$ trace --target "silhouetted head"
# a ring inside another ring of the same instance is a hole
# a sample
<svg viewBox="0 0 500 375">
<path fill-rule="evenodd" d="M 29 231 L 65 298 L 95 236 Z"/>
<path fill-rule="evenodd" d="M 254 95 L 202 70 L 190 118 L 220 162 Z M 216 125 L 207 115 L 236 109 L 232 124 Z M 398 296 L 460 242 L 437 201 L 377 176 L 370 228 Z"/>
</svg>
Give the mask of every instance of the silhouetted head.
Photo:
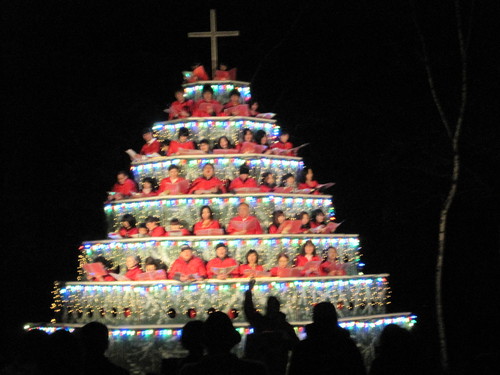
<svg viewBox="0 0 500 375">
<path fill-rule="evenodd" d="M 329 327 L 338 325 L 338 319 L 336 310 L 333 304 L 329 302 L 322 302 L 315 305 L 313 309 L 313 322 L 319 326 Z"/>
<path fill-rule="evenodd" d="M 199 320 L 192 320 L 185 324 L 182 330 L 182 334 L 180 342 L 183 347 L 190 352 L 195 351 L 203 351 L 203 322 Z"/>
<path fill-rule="evenodd" d="M 277 297 L 273 296 L 269 296 L 267 300 L 266 311 L 267 315 L 275 315 L 280 312 L 280 302 Z"/>
<path fill-rule="evenodd" d="M 377 349 L 381 352 L 390 354 L 391 353 L 398 353 L 402 351 L 406 351 L 412 349 L 413 340 L 411 332 L 404 328 L 396 324 L 390 324 L 385 326 L 380 335 Z"/>
<path fill-rule="evenodd" d="M 216 311 L 209 315 L 203 326 L 203 340 L 206 347 L 209 352 L 228 352 L 237 344 L 241 341 L 241 336 L 235 329 L 229 317 L 224 312 Z"/>
<path fill-rule="evenodd" d="M 108 348 L 109 344 L 109 334 L 107 326 L 99 322 L 94 321 L 86 324 L 80 330 L 79 334 L 83 348 L 88 353 L 104 354 Z"/>
</svg>

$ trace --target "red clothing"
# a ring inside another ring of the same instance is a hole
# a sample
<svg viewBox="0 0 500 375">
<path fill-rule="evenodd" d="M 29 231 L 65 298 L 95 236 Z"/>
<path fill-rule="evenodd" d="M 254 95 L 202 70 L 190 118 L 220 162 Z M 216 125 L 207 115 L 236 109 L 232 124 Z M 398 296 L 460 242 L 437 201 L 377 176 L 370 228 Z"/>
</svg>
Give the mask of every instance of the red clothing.
<svg viewBox="0 0 500 375">
<path fill-rule="evenodd" d="M 230 272 L 229 276 L 235 278 L 240 276 L 239 271 L 238 264 L 235 259 L 228 257 L 221 259 L 217 257 L 212 259 L 207 263 L 206 268 L 208 278 L 212 278 L 216 276 L 212 270 L 212 267 L 216 267 L 221 268 L 235 266 L 237 267 L 231 272 Z"/>
<path fill-rule="evenodd" d="M 179 119 L 189 117 L 193 112 L 194 104 L 193 100 L 184 100 L 183 102 L 175 101 L 171 103 L 169 114 L 169 120 L 175 119 Z M 182 111 L 186 112 L 190 115 L 186 116 L 182 115 Z"/>
<path fill-rule="evenodd" d="M 230 80 L 230 72 L 226 70 L 227 71 L 220 70 L 216 70 L 216 73 L 213 79 L 214 80 Z"/>
<path fill-rule="evenodd" d="M 139 234 L 138 233 L 138 228 L 134 227 L 135 228 L 126 229 L 125 227 L 121 227 L 118 232 L 120 236 L 125 238 L 129 238 L 133 235 Z"/>
<path fill-rule="evenodd" d="M 224 182 L 215 177 L 209 178 L 211 179 L 207 179 L 204 177 L 200 177 L 193 181 L 189 190 L 188 193 L 193 193 L 197 190 L 209 190 L 215 187 L 217 187 L 219 193 L 226 193 L 227 191 Z"/>
<path fill-rule="evenodd" d="M 244 142 L 244 141 L 237 143 L 235 147 L 239 154 L 240 152 L 241 154 L 241 149 Z M 249 142 L 254 144 L 257 145 L 257 143 L 255 142 Z"/>
<path fill-rule="evenodd" d="M 129 197 L 133 193 L 137 192 L 137 188 L 135 182 L 127 177 L 123 184 L 115 183 L 112 189 L 112 192 L 119 193 L 123 195 L 125 197 Z"/>
<path fill-rule="evenodd" d="M 148 193 L 144 193 L 146 192 L 142 191 L 139 193 L 141 197 L 151 197 L 156 196 L 160 193 L 157 191 L 151 191 Z"/>
<path fill-rule="evenodd" d="M 278 277 L 279 275 L 279 273 L 280 267 L 273 267 L 272 269 L 271 267 L 270 273 L 271 271 L 271 276 L 274 277 Z M 289 269 L 289 267 L 285 267 L 287 268 L 281 268 L 284 270 Z"/>
<path fill-rule="evenodd" d="M 312 261 L 321 261 L 322 259 L 318 256 L 313 256 L 311 260 L 307 260 L 306 256 L 300 255 L 298 255 L 296 259 L 295 264 L 296 267 L 300 267 L 304 266 L 307 262 Z M 320 267 L 319 272 L 311 272 L 307 274 L 307 276 L 322 276 L 323 274 Z M 306 271 L 301 271 L 302 276 L 306 276 Z"/>
<path fill-rule="evenodd" d="M 183 143 L 173 140 L 170 143 L 168 151 L 167 156 L 171 156 L 173 154 L 177 153 L 181 149 L 195 150 L 195 145 L 193 141 L 187 141 Z"/>
<path fill-rule="evenodd" d="M 143 273 L 143 270 L 138 266 L 135 267 L 129 270 L 128 269 L 124 276 L 133 281 L 137 281 L 137 275 Z"/>
<path fill-rule="evenodd" d="M 254 178 L 250 177 L 243 181 L 240 177 L 238 177 L 231 181 L 231 182 L 229 186 L 229 191 L 231 191 L 238 188 L 249 187 L 257 187 L 257 183 Z"/>
<path fill-rule="evenodd" d="M 205 267 L 203 262 L 200 258 L 193 256 L 190 260 L 186 262 L 183 258 L 180 257 L 176 259 L 170 268 L 168 274 L 168 279 L 174 279 L 177 272 L 183 275 L 188 275 L 197 274 L 201 277 L 205 278 L 207 275 Z"/>
<path fill-rule="evenodd" d="M 204 99 L 200 99 L 200 100 L 196 102 L 195 109 L 194 114 L 193 112 L 193 117 L 204 117 L 217 116 L 222 109 L 222 107 L 221 103 L 214 99 L 208 101 Z M 207 112 L 209 111 L 208 107 L 212 107 L 212 112 Z"/>
<path fill-rule="evenodd" d="M 249 270 L 252 269 L 248 264 L 242 264 L 241 266 L 240 264 L 238 271 L 241 276 L 241 277 L 245 277 L 244 275 L 245 270 Z M 256 271 L 264 271 L 262 265 L 257 265 L 254 269 Z"/>
<path fill-rule="evenodd" d="M 270 233 L 268 234 L 276 234 L 278 230 L 278 227 L 276 225 L 272 224 L 269 228 L 268 232 Z"/>
<path fill-rule="evenodd" d="M 171 181 L 170 177 L 165 177 L 167 178 L 162 179 L 159 186 L 158 193 L 162 193 L 170 187 L 168 184 L 173 184 L 172 179 Z M 186 179 L 182 177 L 178 177 L 175 183 L 178 183 L 182 181 L 185 181 Z M 181 189 L 180 194 L 185 194 L 187 193 L 187 189 Z"/>
<path fill-rule="evenodd" d="M 238 223 L 249 223 L 249 228 L 245 234 L 261 234 L 263 233 L 262 229 L 258 220 L 255 216 L 249 216 L 245 218 L 239 217 L 241 216 L 236 216 L 230 220 L 229 224 L 226 231 L 229 235 L 242 230 L 238 229 L 239 225 Z"/>
<path fill-rule="evenodd" d="M 197 232 L 197 231 L 207 229 L 220 229 L 221 227 L 219 222 L 215 220 L 211 220 L 209 224 L 209 225 L 204 226 L 204 224 L 203 220 L 202 220 L 194 224 L 193 231 L 193 232 L 196 236 Z"/>
<path fill-rule="evenodd" d="M 149 143 L 149 142 L 144 144 L 141 149 L 140 154 L 143 155 L 147 155 L 155 153 L 159 154 L 161 149 L 161 144 L 155 139 L 153 139 L 153 141 Z"/>
<path fill-rule="evenodd" d="M 315 189 L 319 184 L 316 180 L 312 180 L 309 184 L 307 182 L 303 183 L 299 183 L 298 188 L 299 190 L 306 189 Z M 316 190 L 311 193 L 313 194 L 320 194 L 320 192 Z"/>
<path fill-rule="evenodd" d="M 277 141 L 271 145 L 271 149 L 289 150 L 293 148 L 293 144 L 290 142 L 282 143 L 284 142 Z M 295 152 L 291 151 L 288 152 L 283 155 L 290 156 L 295 156 Z"/>
<path fill-rule="evenodd" d="M 165 228 L 162 226 L 157 226 L 152 230 L 148 232 L 148 235 L 151 237 L 160 237 L 165 236 L 166 232 Z"/>
<path fill-rule="evenodd" d="M 321 272 L 326 275 L 333 274 L 330 276 L 342 276 L 346 275 L 346 272 L 342 264 L 335 262 L 326 261 L 322 263 L 321 262 L 320 268 Z"/>
<path fill-rule="evenodd" d="M 180 230 L 176 231 L 168 231 L 163 235 L 166 236 L 171 236 L 178 235 L 170 232 L 180 232 L 181 237 L 182 236 L 191 235 L 191 232 L 185 228 L 181 228 Z"/>
<path fill-rule="evenodd" d="M 262 192 L 271 192 L 275 189 L 273 188 L 263 184 L 259 185 L 259 187 Z"/>
</svg>

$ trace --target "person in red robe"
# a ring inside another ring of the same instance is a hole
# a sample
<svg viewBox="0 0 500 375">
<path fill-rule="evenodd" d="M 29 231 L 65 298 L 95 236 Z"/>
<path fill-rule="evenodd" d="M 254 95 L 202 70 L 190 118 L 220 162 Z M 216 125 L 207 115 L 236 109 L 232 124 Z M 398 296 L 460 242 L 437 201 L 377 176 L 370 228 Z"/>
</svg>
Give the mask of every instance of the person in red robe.
<svg viewBox="0 0 500 375">
<path fill-rule="evenodd" d="M 256 145 L 255 139 L 254 138 L 254 134 L 251 129 L 247 128 L 246 128 L 242 130 L 242 135 L 240 140 L 239 143 L 237 143 L 235 148 L 237 149 L 238 153 L 241 153 L 241 151 L 243 143 L 253 143 Z"/>
<path fill-rule="evenodd" d="M 189 184 L 182 182 L 187 180 L 179 175 L 180 171 L 177 165 L 173 164 L 169 166 L 168 171 L 169 177 L 164 178 L 161 180 L 158 192 L 159 195 L 180 194 L 185 194 L 188 192 Z M 178 188 L 171 185 L 173 184 L 180 184 Z"/>
<path fill-rule="evenodd" d="M 249 116 L 249 110 L 247 105 L 241 102 L 241 94 L 239 90 L 233 88 L 229 94 L 230 98 L 228 102 L 224 105 L 223 110 L 220 114 L 222 116 Z"/>
<path fill-rule="evenodd" d="M 280 150 L 279 154 L 289 156 L 295 156 L 295 152 L 291 151 L 285 151 L 293 149 L 293 144 L 289 141 L 289 137 L 290 137 L 288 132 L 282 129 L 278 138 L 278 141 L 274 143 L 271 145 L 271 149 Z"/>
<path fill-rule="evenodd" d="M 326 260 L 322 262 L 320 266 L 320 270 L 324 275 L 333 276 L 346 276 L 346 271 L 344 265 L 339 260 L 338 253 L 336 247 L 330 246 L 327 250 L 327 256 Z"/>
<path fill-rule="evenodd" d="M 133 193 L 137 192 L 137 188 L 136 184 L 133 180 L 129 178 L 128 174 L 124 171 L 117 172 L 117 183 L 114 184 L 111 190 L 112 194 L 108 195 L 108 201 L 116 200 L 120 200 L 125 198 L 129 198 Z"/>
<path fill-rule="evenodd" d="M 228 191 L 233 192 L 235 191 L 235 189 L 244 188 L 248 187 L 249 188 L 257 188 L 257 183 L 254 178 L 250 177 L 249 176 L 250 171 L 249 167 L 245 164 L 244 164 L 240 166 L 239 171 L 239 176 L 231 181 Z"/>
<path fill-rule="evenodd" d="M 181 149 L 189 150 L 193 150 L 196 148 L 194 142 L 189 139 L 190 134 L 189 130 L 185 127 L 181 127 L 178 132 L 178 140 L 171 140 L 168 150 L 168 156 L 174 155 L 178 155 Z"/>
<path fill-rule="evenodd" d="M 228 66 L 224 63 L 220 63 L 219 65 L 219 69 L 216 70 L 213 80 L 230 80 L 231 78 L 231 74 L 228 70 Z"/>
<path fill-rule="evenodd" d="M 250 216 L 250 207 L 247 203 L 243 202 L 238 205 L 238 216 L 232 218 L 229 223 L 226 232 L 233 235 L 254 234 L 261 234 L 263 233 L 262 229 L 258 220 L 255 216 Z"/>
<path fill-rule="evenodd" d="M 182 88 L 175 91 L 174 95 L 177 101 L 172 102 L 168 110 L 169 116 L 169 120 L 187 118 L 191 116 L 193 112 L 194 106 L 194 102 L 190 99 L 186 99 L 184 96 L 184 91 Z"/>
<path fill-rule="evenodd" d="M 115 268 L 113 267 L 113 263 L 109 260 L 107 259 L 103 256 L 97 256 L 97 257 L 93 259 L 93 263 L 101 263 L 104 269 L 108 272 L 109 272 L 108 274 L 100 276 L 95 276 L 87 275 L 87 279 L 90 281 L 95 281 L 99 282 L 106 281 L 117 281 L 114 277 L 109 274 L 110 273 L 119 273 L 119 265 Z"/>
<path fill-rule="evenodd" d="M 195 179 L 192 183 L 188 193 L 193 194 L 213 194 L 226 193 L 226 187 L 224 182 L 215 177 L 215 173 L 214 166 L 209 163 L 204 165 L 202 172 L 202 177 Z"/>
<path fill-rule="evenodd" d="M 316 253 L 316 247 L 311 240 L 308 240 L 302 245 L 300 253 L 296 258 L 295 263 L 295 267 L 304 267 L 308 262 L 312 261 L 316 261 L 320 262 L 322 260 Z M 317 268 L 302 269 L 301 273 L 302 276 L 322 276 L 323 274 L 318 264 Z"/>
<path fill-rule="evenodd" d="M 142 187 L 141 191 L 137 193 L 133 193 L 133 197 L 135 198 L 146 197 L 151 197 L 156 196 L 158 195 L 157 188 L 157 184 L 156 179 L 155 179 L 151 177 L 145 177 L 142 181 Z"/>
<path fill-rule="evenodd" d="M 220 102 L 213 98 L 213 90 L 209 84 L 204 85 L 202 92 L 202 98 L 196 102 L 195 106 L 195 110 L 193 114 L 194 117 L 204 117 L 217 116 L 220 112 L 222 110 L 222 106 Z"/>
<path fill-rule="evenodd" d="M 220 223 L 216 219 L 215 221 L 212 209 L 207 205 L 201 207 L 200 212 L 200 220 L 193 226 L 193 232 L 196 236 L 201 230 L 216 229 L 221 229 Z"/>
<path fill-rule="evenodd" d="M 265 154 L 269 154 L 273 153 L 269 146 L 268 142 L 268 138 L 267 134 L 264 130 L 260 129 L 255 132 L 254 137 L 255 137 L 255 141 L 258 145 L 262 147 L 262 151 L 260 151 L 261 153 Z"/>
<path fill-rule="evenodd" d="M 209 279 L 214 277 L 218 279 L 223 280 L 229 277 L 233 277 L 234 278 L 239 277 L 238 264 L 235 259 L 228 256 L 228 251 L 227 246 L 223 243 L 218 243 L 215 248 L 216 257 L 212 259 L 206 264 L 207 275 Z M 228 273 L 215 273 L 212 267 L 218 268 L 235 267 L 233 270 Z"/>
<path fill-rule="evenodd" d="M 152 216 L 148 216 L 145 220 L 145 223 L 148 230 L 148 235 L 151 237 L 160 237 L 165 236 L 166 232 L 165 228 L 164 227 L 160 225 L 160 219 L 157 217 Z"/>
<path fill-rule="evenodd" d="M 217 141 L 214 147 L 214 149 L 233 149 L 234 147 L 229 140 L 227 136 L 221 136 Z"/>
<path fill-rule="evenodd" d="M 298 233 L 311 233 L 310 216 L 308 212 L 302 211 L 296 216 L 296 220 L 300 220 L 301 222 L 300 232 Z"/>
<path fill-rule="evenodd" d="M 247 252 L 245 257 L 246 263 L 240 265 L 238 271 L 241 277 L 250 277 L 254 275 L 253 273 L 258 271 L 263 272 L 264 270 L 262 266 L 258 264 L 259 260 L 259 255 L 257 251 L 252 249 Z"/>
<path fill-rule="evenodd" d="M 257 101 L 253 100 L 252 99 L 249 103 L 249 116 L 252 117 L 256 117 L 256 116 L 261 113 L 258 111 L 259 105 Z"/>
<path fill-rule="evenodd" d="M 314 180 L 314 175 L 312 169 L 308 167 L 307 167 L 303 169 L 303 170 L 300 177 L 298 186 L 298 190 L 309 189 L 311 194 L 320 194 L 319 190 L 317 188 L 319 184 L 318 181 Z"/>
<path fill-rule="evenodd" d="M 194 63 L 191 67 L 191 75 L 186 78 L 185 79 L 187 83 L 193 83 L 199 81 L 208 81 L 209 79 L 208 75 L 205 70 L 204 66 L 199 63 Z"/>
<path fill-rule="evenodd" d="M 174 279 L 182 282 L 193 281 L 201 279 L 206 278 L 207 275 L 205 266 L 203 260 L 193 255 L 193 252 L 191 247 L 187 245 L 182 245 L 180 255 L 172 264 L 168 273 L 168 279 Z"/>
<path fill-rule="evenodd" d="M 281 179 L 281 182 L 279 188 L 280 192 L 285 193 L 293 193 L 295 192 L 297 187 L 296 185 L 296 181 L 295 177 L 292 173 L 288 173 L 284 175 L 283 175 Z"/>
<path fill-rule="evenodd" d="M 210 141 L 207 139 L 203 139 L 199 141 L 198 145 L 198 149 L 204 153 L 207 154 L 212 154 L 212 150 L 211 148 Z"/>
<path fill-rule="evenodd" d="M 279 253 L 277 257 L 278 266 L 271 268 L 270 272 L 272 277 L 278 277 L 283 270 L 290 269 L 289 264 L 290 260 L 289 256 L 285 253 Z"/>
<path fill-rule="evenodd" d="M 136 226 L 136 220 L 134 216 L 130 214 L 124 214 L 121 218 L 120 223 L 121 221 L 121 226 L 118 232 L 119 235 L 124 238 L 130 238 L 138 234 L 138 229 Z"/>
<path fill-rule="evenodd" d="M 141 267 L 141 260 L 139 256 L 128 256 L 126 259 L 126 266 L 127 270 L 124 276 L 133 281 L 137 281 L 138 280 L 137 275 L 143 273 L 143 271 Z"/>
<path fill-rule="evenodd" d="M 274 234 L 278 233 L 278 228 L 285 222 L 286 218 L 283 211 L 281 210 L 277 210 L 273 212 L 273 218 L 272 223 L 269 228 L 268 231 L 269 234 Z M 281 233 L 289 233 L 285 231 L 284 231 Z"/>
<path fill-rule="evenodd" d="M 261 192 L 273 192 L 276 186 L 275 179 L 275 175 L 271 172 L 264 172 L 262 175 L 261 183 L 259 186 Z"/>
<path fill-rule="evenodd" d="M 141 155 L 153 155 L 157 154 L 158 157 L 160 154 L 161 145 L 159 141 L 155 138 L 153 136 L 153 132 L 151 128 L 144 128 L 142 134 L 143 138 L 146 143 L 142 146 L 140 153 L 140 155 L 136 155 L 136 158 L 139 159 L 141 158 Z"/>
<path fill-rule="evenodd" d="M 325 221 L 326 216 L 321 209 L 316 209 L 311 212 L 311 219 L 310 223 L 311 231 L 315 233 L 330 233 L 329 229 L 326 227 L 328 223 Z"/>
<path fill-rule="evenodd" d="M 190 231 L 183 227 L 179 220 L 180 219 L 174 218 L 170 220 L 169 230 L 165 234 L 165 236 L 182 236 L 191 235 Z"/>
</svg>

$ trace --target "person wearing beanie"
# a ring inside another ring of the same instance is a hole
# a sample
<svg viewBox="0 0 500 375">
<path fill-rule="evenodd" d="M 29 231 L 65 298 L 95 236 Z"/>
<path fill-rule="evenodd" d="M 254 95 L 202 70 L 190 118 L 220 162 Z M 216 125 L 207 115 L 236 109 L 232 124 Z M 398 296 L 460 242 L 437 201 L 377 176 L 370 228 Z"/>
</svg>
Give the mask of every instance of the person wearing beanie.
<svg viewBox="0 0 500 375">
<path fill-rule="evenodd" d="M 168 273 L 168 279 L 172 279 L 177 280 L 183 282 L 189 282 L 194 281 L 205 278 L 207 277 L 205 266 L 203 260 L 198 257 L 194 256 L 192 248 L 188 245 L 182 245 L 179 257 L 172 264 Z"/>
<path fill-rule="evenodd" d="M 231 181 L 229 188 L 229 191 L 233 192 L 237 189 L 242 188 L 258 188 L 257 183 L 255 179 L 249 176 L 250 171 L 249 167 L 245 164 L 243 164 L 239 169 L 239 176 Z"/>
<path fill-rule="evenodd" d="M 237 261 L 233 258 L 229 257 L 228 252 L 227 246 L 223 243 L 218 243 L 215 248 L 216 257 L 210 260 L 207 264 L 207 274 L 208 278 L 225 279 L 229 277 L 235 278 L 239 277 L 238 266 Z M 217 273 L 213 268 L 226 268 L 229 267 L 234 267 L 234 269 L 227 273 Z"/>
</svg>

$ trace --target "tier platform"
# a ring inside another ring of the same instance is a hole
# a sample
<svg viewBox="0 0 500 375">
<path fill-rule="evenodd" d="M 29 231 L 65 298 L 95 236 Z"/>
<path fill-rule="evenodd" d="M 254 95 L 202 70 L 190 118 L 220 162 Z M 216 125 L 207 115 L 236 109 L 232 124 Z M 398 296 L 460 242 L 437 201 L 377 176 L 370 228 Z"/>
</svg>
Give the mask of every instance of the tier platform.
<svg viewBox="0 0 500 375">
<path fill-rule="evenodd" d="M 143 375 L 147 373 L 160 373 L 162 358 L 182 357 L 187 354 L 179 342 L 182 332 L 182 327 L 175 325 L 139 325 L 135 326 L 110 324 L 108 327 L 110 331 L 110 345 L 107 355 L 112 361 L 126 368 L 134 375 Z M 387 314 L 350 318 L 339 318 L 339 325 L 349 331 L 352 338 L 356 341 L 368 365 L 374 357 L 374 344 L 384 327 L 390 324 L 396 324 L 410 330 L 416 322 L 416 316 L 408 312 L 403 312 L 396 314 Z M 72 324 L 62 323 L 58 324 L 34 323 L 29 323 L 25 326 L 25 330 L 38 329 L 51 333 L 59 329 L 64 329 L 72 332 L 84 324 Z M 246 334 L 253 333 L 246 323 L 234 323 L 235 328 L 242 336 L 242 342 L 234 349 L 237 354 L 242 355 L 246 339 Z M 300 339 L 305 338 L 305 325 L 311 322 L 296 322 L 290 321 Z"/>
<path fill-rule="evenodd" d="M 347 263 L 346 272 L 351 275 L 357 274 L 360 257 L 359 239 L 357 235 L 333 234 L 314 235 L 310 234 L 284 235 L 264 234 L 257 237 L 253 235 L 223 236 L 193 236 L 171 237 L 154 237 L 113 240 L 91 241 L 84 242 L 80 248 L 82 252 L 80 256 L 80 262 L 91 262 L 96 256 L 101 255 L 113 261 L 115 265 L 124 266 L 126 257 L 130 255 L 138 255 L 143 259 L 149 256 L 161 259 L 169 266 L 178 258 L 181 246 L 188 243 L 194 250 L 196 255 L 207 261 L 215 257 L 215 246 L 222 241 L 227 245 L 230 256 L 240 262 L 244 261 L 246 252 L 251 249 L 255 249 L 259 254 L 259 262 L 267 270 L 277 265 L 277 255 L 281 252 L 286 252 L 292 260 L 300 251 L 300 247 L 305 241 L 310 240 L 316 245 L 319 254 L 330 246 L 336 247 L 340 259 Z"/>
<path fill-rule="evenodd" d="M 233 80 L 214 81 L 210 80 L 208 81 L 199 81 L 192 83 L 186 83 L 182 85 L 186 97 L 195 101 L 202 98 L 202 93 L 204 85 L 210 85 L 214 93 L 214 98 L 222 103 L 229 101 L 229 92 L 236 88 L 241 94 L 241 99 L 246 102 L 251 99 L 250 86 L 249 82 Z"/>
<path fill-rule="evenodd" d="M 248 165 L 250 169 L 250 176 L 254 178 L 260 183 L 262 173 L 267 172 L 272 172 L 276 177 L 278 182 L 284 174 L 292 173 L 295 177 L 303 169 L 304 165 L 303 161 L 297 157 L 267 155 L 261 154 L 233 154 L 229 155 L 217 154 L 208 154 L 204 155 L 188 155 L 152 158 L 144 161 L 133 162 L 130 168 L 136 182 L 140 182 L 145 177 L 153 177 L 159 182 L 164 178 L 168 177 L 168 169 L 170 165 L 176 165 L 180 167 L 181 171 L 181 176 L 192 181 L 201 176 L 203 166 L 208 163 L 214 164 L 215 176 L 222 180 L 231 180 L 238 177 L 239 167 L 244 164 Z"/>
<path fill-rule="evenodd" d="M 170 219 L 177 218 L 182 221 L 183 225 L 190 229 L 200 218 L 200 210 L 202 206 L 209 205 L 213 211 L 215 219 L 219 221 L 221 225 L 227 225 L 232 217 L 237 216 L 237 206 L 242 202 L 249 204 L 252 214 L 257 217 L 264 231 L 271 225 L 272 215 L 275 210 L 283 210 L 286 216 L 291 218 L 303 211 L 309 212 L 318 208 L 322 209 L 327 218 L 335 219 L 335 214 L 332 203 L 332 197 L 328 195 L 314 195 L 254 193 L 255 194 L 240 194 L 172 195 L 115 201 L 105 204 L 104 209 L 108 226 L 108 233 L 119 229 L 121 216 L 126 213 L 131 214 L 140 222 L 150 215 L 158 217 L 163 225 L 167 225 Z"/>
</svg>

